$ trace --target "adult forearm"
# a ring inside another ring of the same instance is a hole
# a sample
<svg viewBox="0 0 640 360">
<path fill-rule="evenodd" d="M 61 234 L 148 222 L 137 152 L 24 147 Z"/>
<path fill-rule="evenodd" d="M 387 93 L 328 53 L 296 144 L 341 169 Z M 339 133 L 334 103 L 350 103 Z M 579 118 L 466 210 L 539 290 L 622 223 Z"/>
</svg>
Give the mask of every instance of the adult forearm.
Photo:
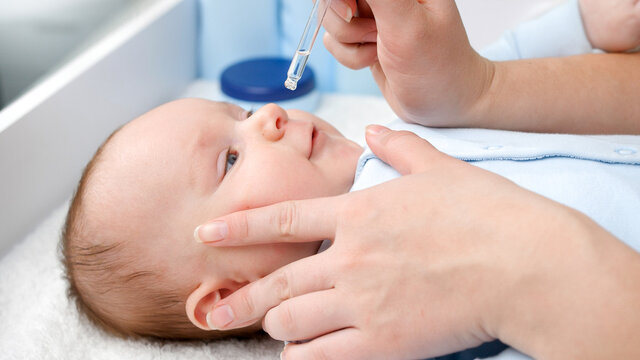
<svg viewBox="0 0 640 360">
<path fill-rule="evenodd" d="M 549 58 L 500 62 L 493 63 L 495 71 L 489 84 L 478 102 L 470 111 L 466 121 L 468 126 L 524 131 L 593 134 L 640 134 L 640 54 L 591 54 L 560 58 Z"/>
<path fill-rule="evenodd" d="M 502 340 L 539 359 L 623 359 L 640 358 L 640 344 L 637 340 L 640 326 L 640 255 L 619 241 L 583 215 L 574 212 L 567 215 L 564 228 L 558 230 L 558 237 L 542 239 L 539 245 L 545 255 L 540 263 L 531 264 L 533 270 L 518 281 L 508 305 L 503 308 L 503 332 L 498 334 Z"/>
</svg>

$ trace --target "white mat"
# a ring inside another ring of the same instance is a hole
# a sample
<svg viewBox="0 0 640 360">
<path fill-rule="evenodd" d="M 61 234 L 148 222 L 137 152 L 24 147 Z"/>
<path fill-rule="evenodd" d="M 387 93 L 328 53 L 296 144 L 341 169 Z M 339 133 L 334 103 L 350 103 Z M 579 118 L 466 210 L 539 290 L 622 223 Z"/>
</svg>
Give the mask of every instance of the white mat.
<svg viewBox="0 0 640 360">
<path fill-rule="evenodd" d="M 248 340 L 226 340 L 206 344 L 199 342 L 158 344 L 150 342 L 121 340 L 105 334 L 80 317 L 72 304 L 68 302 L 65 294 L 66 286 L 62 276 L 62 268 L 57 256 L 57 244 L 67 208 L 66 204 L 59 208 L 30 235 L 10 252 L 0 263 L 0 346 L 2 359 L 192 359 L 277 359 L 282 347 L 281 343 L 264 337 Z"/>
</svg>

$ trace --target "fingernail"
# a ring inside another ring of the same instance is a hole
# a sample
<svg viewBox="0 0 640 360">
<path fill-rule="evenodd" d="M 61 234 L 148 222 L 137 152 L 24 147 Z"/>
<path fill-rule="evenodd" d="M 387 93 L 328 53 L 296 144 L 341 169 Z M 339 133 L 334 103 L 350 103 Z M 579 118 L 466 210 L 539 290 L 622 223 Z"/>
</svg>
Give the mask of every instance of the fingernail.
<svg viewBox="0 0 640 360">
<path fill-rule="evenodd" d="M 217 308 L 207 314 L 206 320 L 209 327 L 214 330 L 219 330 L 223 328 L 229 324 L 234 320 L 234 315 L 232 309 L 228 305 L 224 305 Z"/>
<path fill-rule="evenodd" d="M 373 32 L 368 33 L 363 37 L 362 41 L 366 43 L 378 42 L 377 41 L 378 32 L 377 31 L 373 31 Z"/>
<path fill-rule="evenodd" d="M 389 129 L 383 126 L 377 125 L 369 125 L 368 127 L 367 125 L 366 132 L 367 134 L 375 136 L 380 135 L 388 131 L 389 131 Z"/>
<path fill-rule="evenodd" d="M 348 23 L 350 23 L 351 19 L 353 18 L 353 14 L 352 9 L 345 3 L 347 2 L 340 0 L 342 1 L 332 1 L 331 7 L 334 11 L 338 15 L 344 20 Z"/>
<path fill-rule="evenodd" d="M 197 241 L 203 243 L 210 243 L 220 241 L 224 239 L 228 234 L 228 227 L 226 223 L 222 221 L 216 221 L 208 223 L 199 226 L 195 229 L 194 236 Z"/>
</svg>

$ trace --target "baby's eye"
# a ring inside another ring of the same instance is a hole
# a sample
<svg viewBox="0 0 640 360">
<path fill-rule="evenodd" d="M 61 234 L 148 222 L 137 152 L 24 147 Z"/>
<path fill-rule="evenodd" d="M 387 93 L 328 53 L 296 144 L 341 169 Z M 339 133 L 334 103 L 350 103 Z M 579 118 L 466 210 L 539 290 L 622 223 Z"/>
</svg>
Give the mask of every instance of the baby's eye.
<svg viewBox="0 0 640 360">
<path fill-rule="evenodd" d="M 251 117 L 254 113 L 253 109 L 249 110 L 246 113 L 246 117 L 247 119 Z"/>
<path fill-rule="evenodd" d="M 225 174 L 229 172 L 237 160 L 238 158 L 238 154 L 230 151 L 228 151 L 226 158 Z"/>
</svg>

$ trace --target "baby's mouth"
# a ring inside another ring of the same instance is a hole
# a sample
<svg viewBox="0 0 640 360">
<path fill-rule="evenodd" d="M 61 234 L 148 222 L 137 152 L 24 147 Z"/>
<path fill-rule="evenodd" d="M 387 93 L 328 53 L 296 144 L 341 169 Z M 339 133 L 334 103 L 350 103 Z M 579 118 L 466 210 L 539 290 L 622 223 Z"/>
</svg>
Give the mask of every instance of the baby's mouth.
<svg viewBox="0 0 640 360">
<path fill-rule="evenodd" d="M 318 131 L 314 125 L 313 127 L 311 139 L 311 149 L 309 155 L 309 159 L 313 153 L 314 148 L 316 140 L 318 133 Z"/>
</svg>

